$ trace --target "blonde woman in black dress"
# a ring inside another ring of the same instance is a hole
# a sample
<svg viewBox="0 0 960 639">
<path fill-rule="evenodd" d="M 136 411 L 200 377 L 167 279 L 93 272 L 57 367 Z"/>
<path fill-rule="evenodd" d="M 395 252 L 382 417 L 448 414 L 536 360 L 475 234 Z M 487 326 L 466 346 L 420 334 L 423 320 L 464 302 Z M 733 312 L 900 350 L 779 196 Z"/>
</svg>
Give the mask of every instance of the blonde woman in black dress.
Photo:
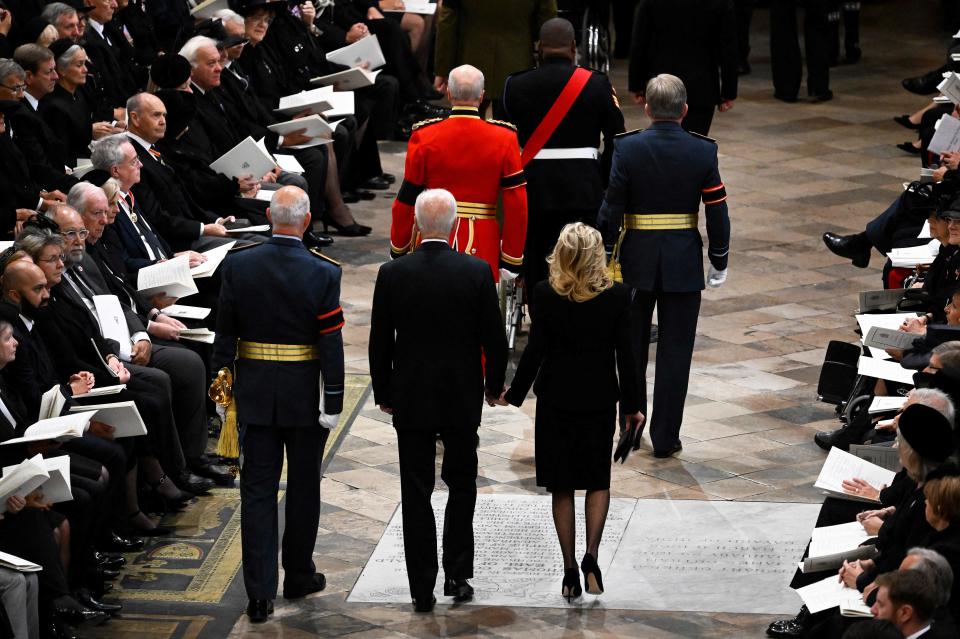
<svg viewBox="0 0 960 639">
<path fill-rule="evenodd" d="M 588 594 L 603 593 L 602 575 L 596 560 L 609 505 L 611 458 L 618 400 L 623 402 L 630 428 L 641 428 L 645 417 L 639 411 L 639 395 L 628 329 L 629 288 L 612 282 L 606 269 L 606 257 L 600 233 L 583 223 L 565 225 L 549 259 L 549 280 L 539 283 L 533 291 L 531 315 L 533 319 L 528 344 L 520 360 L 511 388 L 504 393 L 500 403 L 521 406 L 532 385 L 537 396 L 535 436 L 536 483 L 552 493 L 553 515 L 564 562 L 563 596 L 569 600 L 582 594 L 575 554 L 574 491 L 586 490 L 586 552 L 580 564 Z"/>
</svg>

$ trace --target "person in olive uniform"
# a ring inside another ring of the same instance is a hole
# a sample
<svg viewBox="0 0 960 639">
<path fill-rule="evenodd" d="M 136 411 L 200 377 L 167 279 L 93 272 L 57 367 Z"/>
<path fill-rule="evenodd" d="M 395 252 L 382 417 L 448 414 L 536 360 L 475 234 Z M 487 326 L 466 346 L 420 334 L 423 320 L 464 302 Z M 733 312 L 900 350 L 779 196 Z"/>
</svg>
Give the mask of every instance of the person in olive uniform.
<svg viewBox="0 0 960 639">
<path fill-rule="evenodd" d="M 557 0 L 445 0 L 438 12 L 434 69 L 436 90 L 446 91 L 446 79 L 450 71 L 459 66 L 469 64 L 479 68 L 484 75 L 489 91 L 480 109 L 482 115 L 492 100 L 494 119 L 505 119 L 500 95 L 506 79 L 510 73 L 533 66 L 534 37 L 544 22 L 557 16 Z"/>
<path fill-rule="evenodd" d="M 685 87 L 678 77 L 664 74 L 651 79 L 646 86 L 646 113 L 654 122 L 648 130 L 622 134 L 616 141 L 609 185 L 598 220 L 608 244 L 620 237 L 623 281 L 634 289 L 631 325 L 639 380 L 645 380 L 652 314 L 656 306 L 659 328 L 654 404 L 650 433 L 655 457 L 668 457 L 682 450 L 679 437 L 704 279 L 702 263 L 702 239 L 698 230 L 698 213 L 701 200 L 705 208 L 710 264 L 709 285 L 716 288 L 726 280 L 730 229 L 725 190 L 718 168 L 716 143 L 709 138 L 684 131 L 679 125 L 687 111 Z M 641 412 L 647 413 L 645 385 L 640 383 Z"/>
<path fill-rule="evenodd" d="M 524 170 L 527 177 L 528 219 L 523 277 L 528 290 L 532 291 L 536 283 L 547 278 L 546 258 L 553 249 L 560 231 L 566 224 L 579 221 L 594 226 L 608 178 L 613 152 L 613 138 L 624 131 L 624 120 L 616 93 L 606 75 L 593 71 L 566 114 L 546 141 L 542 150 L 534 156 Z M 517 126 L 521 148 L 526 145 L 577 70 L 575 32 L 572 23 L 557 17 L 546 22 L 541 29 L 538 55 L 540 62 L 538 68 L 510 75 L 503 90 L 503 100 L 508 120 Z M 603 138 L 603 154 L 597 148 Z"/>
</svg>

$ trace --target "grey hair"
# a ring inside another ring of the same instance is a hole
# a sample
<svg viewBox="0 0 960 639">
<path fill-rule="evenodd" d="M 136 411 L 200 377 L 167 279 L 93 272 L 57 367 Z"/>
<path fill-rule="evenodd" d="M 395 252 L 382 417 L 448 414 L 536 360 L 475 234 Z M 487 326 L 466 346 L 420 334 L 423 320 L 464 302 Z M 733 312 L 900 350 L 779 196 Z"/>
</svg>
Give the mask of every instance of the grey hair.
<svg viewBox="0 0 960 639">
<path fill-rule="evenodd" d="M 58 70 L 72 63 L 77 54 L 83 51 L 83 49 L 79 44 L 74 44 L 69 47 L 62 55 L 55 60 L 55 66 Z"/>
<path fill-rule="evenodd" d="M 484 75 L 480 70 L 470 65 L 462 65 L 451 70 L 448 76 L 448 89 L 452 98 L 457 101 L 474 101 L 479 102 L 482 98 L 484 87 Z M 465 74 L 468 78 L 462 78 Z"/>
<path fill-rule="evenodd" d="M 456 218 L 457 203 L 454 197 L 449 191 L 442 189 L 429 189 L 422 192 L 417 198 L 415 204 L 415 214 L 417 225 L 423 235 L 448 235 L 452 229 Z"/>
<path fill-rule="evenodd" d="M 939 389 L 927 388 L 915 388 L 910 393 L 909 397 L 913 400 L 912 403 L 919 403 L 930 407 L 941 413 L 948 421 L 952 427 L 954 426 L 955 412 L 955 408 L 953 402 L 948 395 Z"/>
<path fill-rule="evenodd" d="M 16 61 L 11 58 L 0 58 L 0 80 L 4 79 L 11 75 L 14 75 L 22 81 L 25 79 L 25 71 Z"/>
<path fill-rule="evenodd" d="M 39 65 L 53 59 L 53 54 L 48 48 L 32 43 L 28 43 L 21 45 L 15 49 L 13 58 L 24 70 L 33 73 L 38 71 Z"/>
<path fill-rule="evenodd" d="M 61 2 L 54 2 L 47 5 L 43 10 L 40 17 L 56 27 L 58 20 L 62 17 L 77 13 L 76 8 Z"/>
<path fill-rule="evenodd" d="M 222 9 L 214 13 L 214 18 L 218 19 L 225 24 L 229 22 L 232 22 L 241 26 L 245 25 L 244 17 L 230 9 Z"/>
<path fill-rule="evenodd" d="M 683 110 L 687 100 L 687 92 L 682 80 L 675 76 L 668 74 L 660 74 L 650 79 L 646 85 L 645 94 L 646 103 L 650 108 L 653 119 L 672 120 L 680 119 L 683 115 Z"/>
<path fill-rule="evenodd" d="M 305 218 L 309 211 L 310 205 L 309 195 L 301 190 L 292 201 L 287 203 L 280 203 L 276 202 L 276 192 L 271 201 L 269 209 L 271 219 L 274 225 L 289 226 L 298 226 L 302 225 Z"/>
<path fill-rule="evenodd" d="M 100 139 L 91 143 L 91 162 L 95 168 L 109 172 L 111 167 L 121 164 L 124 159 L 124 153 L 121 147 L 125 144 L 130 144 L 129 138 L 123 133 L 118 133 Z"/>
<path fill-rule="evenodd" d="M 86 210 L 88 204 L 91 198 L 98 192 L 105 195 L 101 188 L 88 182 L 79 182 L 70 189 L 67 195 L 67 202 L 68 206 L 81 213 Z"/>
<path fill-rule="evenodd" d="M 141 108 L 143 108 L 143 97 L 147 93 L 141 92 L 133 95 L 126 101 L 125 108 L 127 113 L 139 113 Z"/>
<path fill-rule="evenodd" d="M 65 240 L 61 235 L 53 233 L 51 230 L 37 227 L 27 227 L 17 238 L 14 245 L 15 249 L 24 251 L 36 262 L 45 247 L 53 245 L 56 246 L 62 250 L 65 246 Z"/>
<path fill-rule="evenodd" d="M 185 43 L 178 53 L 189 61 L 192 67 L 197 67 L 197 56 L 200 49 L 206 47 L 212 47 L 217 50 L 217 42 L 211 38 L 204 36 L 194 36 Z"/>
<path fill-rule="evenodd" d="M 924 574 L 930 580 L 937 592 L 938 598 L 937 606 L 945 606 L 950 599 L 954 578 L 954 573 L 947 559 L 939 553 L 928 548 L 914 547 L 907 552 L 907 556 L 915 556 L 919 558 L 919 562 L 910 567 L 910 570 L 917 570 Z"/>
</svg>

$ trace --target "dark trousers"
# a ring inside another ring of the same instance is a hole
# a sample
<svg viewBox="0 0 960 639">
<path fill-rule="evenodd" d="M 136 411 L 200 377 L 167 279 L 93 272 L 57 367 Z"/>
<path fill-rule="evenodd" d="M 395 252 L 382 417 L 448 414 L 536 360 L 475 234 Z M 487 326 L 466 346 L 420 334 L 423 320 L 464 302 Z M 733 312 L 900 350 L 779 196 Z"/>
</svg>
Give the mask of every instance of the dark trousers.
<svg viewBox="0 0 960 639">
<path fill-rule="evenodd" d="M 650 436 L 655 450 L 669 450 L 678 444 L 682 420 L 701 297 L 701 291 L 679 293 L 673 292 L 635 290 L 630 315 L 632 340 L 638 369 L 637 377 L 641 392 L 641 411 L 647 415 L 646 370 L 648 362 L 652 314 L 656 307 L 658 315 L 659 335 L 657 345 L 653 416 L 648 420 Z"/>
<path fill-rule="evenodd" d="M 859 47 L 860 16 L 861 6 L 860 1 L 836 0 L 830 0 L 829 7 L 829 15 L 830 59 L 835 62 L 839 58 L 840 44 L 840 24 L 842 19 L 844 34 L 844 47 L 848 56 Z"/>
<path fill-rule="evenodd" d="M 405 559 L 411 593 L 414 598 L 430 600 L 438 573 L 436 526 L 431 500 L 435 481 L 436 432 L 430 430 L 397 430 L 400 471 L 404 546 Z M 438 432 L 444 448 L 441 478 L 448 487 L 448 499 L 444 515 L 443 550 L 443 565 L 445 576 L 452 579 L 467 579 L 473 577 L 474 544 L 473 521 L 476 498 L 477 457 L 476 446 L 476 428 L 446 428 Z"/>
<path fill-rule="evenodd" d="M 632 34 L 634 18 L 636 11 L 637 0 L 613 0 L 612 4 L 613 10 L 613 20 L 615 32 L 615 44 L 614 57 L 621 58 L 625 58 L 629 56 L 632 38 Z"/>
<path fill-rule="evenodd" d="M 802 62 L 798 38 L 796 10 L 801 0 L 770 0 L 770 42 L 772 74 L 775 93 L 780 97 L 790 98 L 798 95 L 802 77 Z M 807 93 L 812 96 L 822 95 L 829 90 L 829 30 L 827 20 L 827 0 L 802 0 L 802 5 L 805 9 L 804 28 L 804 37 L 807 67 Z"/>
<path fill-rule="evenodd" d="M 754 5 L 754 0 L 735 0 L 735 8 L 738 50 L 739 61 L 742 63 L 747 63 L 750 51 L 750 30 Z"/>
<path fill-rule="evenodd" d="M 171 405 L 183 453 L 187 460 L 196 459 L 205 452 L 207 438 L 206 413 L 206 369 L 199 355 L 188 348 L 177 346 L 172 347 L 155 344 L 152 349 L 150 367 L 166 372 L 170 378 L 171 398 Z"/>
<path fill-rule="evenodd" d="M 689 106 L 688 111 L 681 124 L 684 130 L 702 135 L 708 135 L 716 107 L 712 106 Z"/>
<path fill-rule="evenodd" d="M 274 599 L 277 593 L 278 581 L 278 491 L 285 450 L 287 461 L 287 475 L 284 532 L 281 547 L 286 586 L 300 586 L 317 572 L 312 557 L 318 530 L 320 507 L 320 488 L 322 455 L 330 431 L 318 425 L 314 427 L 286 428 L 274 426 L 241 425 L 240 439 L 243 456 L 240 477 L 243 574 L 247 594 L 250 599 Z"/>
</svg>

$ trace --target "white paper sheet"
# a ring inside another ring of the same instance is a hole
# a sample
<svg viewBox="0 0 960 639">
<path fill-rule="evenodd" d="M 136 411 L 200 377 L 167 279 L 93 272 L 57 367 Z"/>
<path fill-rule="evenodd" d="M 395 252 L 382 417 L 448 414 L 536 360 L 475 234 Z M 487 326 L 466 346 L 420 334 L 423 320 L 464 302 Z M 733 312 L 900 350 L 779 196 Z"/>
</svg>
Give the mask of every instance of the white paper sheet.
<svg viewBox="0 0 960 639">
<path fill-rule="evenodd" d="M 42 456 L 38 454 L 31 458 L 23 460 L 20 464 L 9 468 L 9 473 L 5 471 L 0 479 L 0 513 L 5 513 L 7 509 L 6 500 L 12 496 L 25 497 L 49 478 Z"/>
<path fill-rule="evenodd" d="M 294 155 L 278 154 L 274 156 L 274 157 L 281 170 L 291 173 L 297 173 L 302 174 L 305 170 Z M 268 224 L 265 228 L 269 229 Z"/>
<path fill-rule="evenodd" d="M 93 405 L 71 406 L 71 413 L 96 412 L 96 417 L 95 421 L 102 422 L 111 426 L 115 429 L 114 438 L 141 436 L 147 434 L 147 430 L 138 409 L 133 401 L 118 402 Z"/>
<path fill-rule="evenodd" d="M 817 613 L 840 605 L 841 601 L 846 601 L 851 598 L 860 596 L 859 592 L 855 589 L 848 588 L 840 581 L 836 575 L 832 575 L 822 580 L 795 590 L 811 613 Z"/>
<path fill-rule="evenodd" d="M 211 164 L 209 168 L 230 178 L 238 178 L 242 176 L 251 176 L 255 179 L 259 179 L 268 172 L 277 167 L 271 155 L 258 146 L 254 140 L 249 136 L 242 141 Z"/>
<path fill-rule="evenodd" d="M 38 572 L 42 570 L 42 567 L 36 564 L 11 554 L 0 551 L 0 566 L 2 566 L 20 572 Z"/>
<path fill-rule="evenodd" d="M 940 92 L 942 94 L 949 98 L 955 104 L 960 104 L 960 75 L 951 72 L 948 77 L 946 77 L 938 84 L 937 88 Z"/>
<path fill-rule="evenodd" d="M 960 121 L 948 114 L 944 114 L 937 123 L 935 133 L 928 146 L 929 152 L 939 154 L 960 150 Z M 950 99 L 956 103 L 957 101 L 950 97 Z"/>
<path fill-rule="evenodd" d="M 24 443 L 54 439 L 58 441 L 65 441 L 69 439 L 82 436 L 95 412 L 91 412 L 79 414 L 69 414 L 48 419 L 40 420 L 26 429 L 22 437 L 10 439 L 0 443 L 0 446 L 13 445 Z"/>
<path fill-rule="evenodd" d="M 163 291 L 169 297 L 180 298 L 195 294 L 198 290 L 191 274 L 188 255 L 181 255 L 168 260 L 151 265 L 140 269 L 138 273 L 137 286 L 138 290 L 148 298 Z"/>
<path fill-rule="evenodd" d="M 103 337 L 118 342 L 120 351 L 120 359 L 127 362 L 131 360 L 131 336 L 126 322 L 126 318 L 120 305 L 119 299 L 114 295 L 95 295 L 92 299 L 97 313 L 97 317 Z"/>
<path fill-rule="evenodd" d="M 395 13 L 408 13 L 426 15 L 434 15 L 437 8 L 437 4 L 428 2 L 412 2 L 404 0 L 404 9 L 385 9 L 384 12 Z"/>
<path fill-rule="evenodd" d="M 210 344 L 214 343 L 216 334 L 208 329 L 203 328 L 180 330 L 180 339 L 200 342 Z"/>
<path fill-rule="evenodd" d="M 897 382 L 913 386 L 913 376 L 917 371 L 903 368 L 899 363 L 891 360 L 884 360 L 876 358 L 861 356 L 858 363 L 858 373 L 865 376 Z"/>
<path fill-rule="evenodd" d="M 904 321 L 918 317 L 918 313 L 887 313 L 865 314 L 856 314 L 855 317 L 861 332 L 861 343 L 863 343 L 865 336 L 869 334 L 870 329 L 876 326 L 878 327 L 895 330 L 900 328 Z M 890 359 L 890 357 L 884 350 L 871 348 L 870 351 L 874 358 L 883 359 Z"/>
<path fill-rule="evenodd" d="M 334 87 L 339 91 L 351 91 L 367 87 L 373 85 L 380 70 L 371 72 L 359 67 L 356 67 L 311 79 L 311 84 L 330 85 Z"/>
<path fill-rule="evenodd" d="M 891 484 L 895 475 L 893 471 L 882 468 L 835 447 L 830 450 L 816 481 L 814 487 L 847 499 L 877 503 L 875 500 L 868 500 L 864 498 L 858 498 L 844 491 L 842 485 L 842 481 L 858 478 L 866 482 L 875 488 L 880 489 Z"/>
<path fill-rule="evenodd" d="M 192 319 L 201 320 L 209 316 L 211 309 L 202 307 L 175 304 L 163 309 L 163 314 L 176 318 Z"/>
<path fill-rule="evenodd" d="M 236 241 L 231 241 L 204 252 L 201 254 L 207 257 L 207 261 L 200 264 L 194 267 L 190 268 L 190 274 L 195 278 L 200 278 L 211 277 L 216 270 L 236 243 Z"/>
<path fill-rule="evenodd" d="M 898 410 L 903 407 L 907 399 L 905 396 L 877 396 L 873 398 L 868 409 L 868 414 L 876 414 L 886 412 L 893 410 Z"/>
<path fill-rule="evenodd" d="M 330 52 L 326 54 L 326 60 L 349 67 L 358 67 L 366 63 L 368 64 L 367 70 L 372 71 L 385 65 L 385 59 L 377 35 L 370 35 L 344 47 Z"/>
</svg>

